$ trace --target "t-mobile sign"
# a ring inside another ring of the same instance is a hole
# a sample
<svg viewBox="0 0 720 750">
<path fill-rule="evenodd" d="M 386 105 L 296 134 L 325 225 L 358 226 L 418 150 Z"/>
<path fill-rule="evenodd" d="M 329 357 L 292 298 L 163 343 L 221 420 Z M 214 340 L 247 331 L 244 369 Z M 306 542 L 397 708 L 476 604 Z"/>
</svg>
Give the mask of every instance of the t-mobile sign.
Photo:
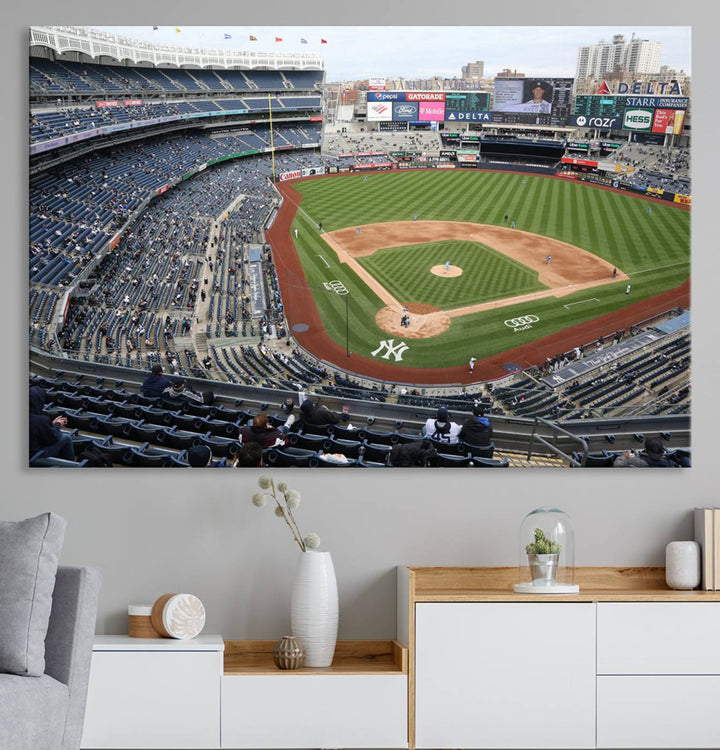
<svg viewBox="0 0 720 750">
<path fill-rule="evenodd" d="M 445 116 L 445 102 L 437 102 L 421 101 L 419 104 L 419 121 L 443 121 Z"/>
</svg>

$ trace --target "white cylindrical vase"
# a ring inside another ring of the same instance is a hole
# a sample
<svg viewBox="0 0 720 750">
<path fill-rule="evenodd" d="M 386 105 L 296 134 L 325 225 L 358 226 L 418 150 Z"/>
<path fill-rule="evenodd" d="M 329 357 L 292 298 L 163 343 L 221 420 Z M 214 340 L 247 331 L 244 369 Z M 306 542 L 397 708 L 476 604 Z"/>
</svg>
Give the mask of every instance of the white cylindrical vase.
<svg viewBox="0 0 720 750">
<path fill-rule="evenodd" d="M 671 589 L 682 590 L 690 590 L 696 588 L 701 583 L 701 552 L 700 545 L 694 541 L 672 541 L 666 547 L 666 582 Z"/>
<path fill-rule="evenodd" d="M 302 645 L 305 652 L 305 667 L 326 667 L 332 664 L 337 640 L 338 622 L 338 595 L 336 577 L 330 552 L 309 550 L 301 553 L 292 589 L 291 608 L 291 626 L 292 634 Z"/>
</svg>

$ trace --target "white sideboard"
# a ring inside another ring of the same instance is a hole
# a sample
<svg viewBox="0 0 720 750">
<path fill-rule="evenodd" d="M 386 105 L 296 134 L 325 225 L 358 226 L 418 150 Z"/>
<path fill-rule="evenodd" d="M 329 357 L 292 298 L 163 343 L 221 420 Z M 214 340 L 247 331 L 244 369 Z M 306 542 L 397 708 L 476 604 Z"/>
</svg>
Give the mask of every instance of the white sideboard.
<svg viewBox="0 0 720 750">
<path fill-rule="evenodd" d="M 398 637 L 409 644 L 409 748 L 716 748 L 720 747 L 720 592 L 669 590 L 664 583 L 664 568 L 580 568 L 575 572 L 580 594 L 538 595 L 513 593 L 512 586 L 517 580 L 517 568 L 408 568 L 398 568 Z"/>
<path fill-rule="evenodd" d="M 224 644 L 220 636 L 200 636 L 192 640 L 131 638 L 125 635 L 96 636 L 92 656 L 84 728 L 81 748 L 108 748 L 196 748 L 207 750 L 220 747 L 220 705 Z"/>
<path fill-rule="evenodd" d="M 272 661 L 273 641 L 225 641 L 219 636 L 201 636 L 191 640 L 130 638 L 129 636 L 96 636 L 92 657 L 82 749 L 176 749 L 307 748 L 407 748 L 408 651 L 393 641 L 339 641 L 331 667 L 279 670 Z"/>
</svg>

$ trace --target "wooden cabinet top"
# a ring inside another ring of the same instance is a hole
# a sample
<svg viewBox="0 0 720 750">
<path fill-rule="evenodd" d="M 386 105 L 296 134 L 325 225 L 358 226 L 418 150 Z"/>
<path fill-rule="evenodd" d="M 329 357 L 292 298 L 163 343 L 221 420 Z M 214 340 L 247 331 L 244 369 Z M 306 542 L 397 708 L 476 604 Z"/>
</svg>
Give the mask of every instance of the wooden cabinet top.
<svg viewBox="0 0 720 750">
<path fill-rule="evenodd" d="M 518 582 L 518 567 L 426 567 L 406 566 L 400 569 L 406 571 L 408 580 L 408 594 L 411 602 L 430 602 L 535 601 L 592 602 L 601 601 L 664 602 L 687 601 L 720 601 L 720 591 L 691 590 L 687 591 L 672 590 L 665 583 L 665 567 L 575 567 L 575 583 L 579 584 L 581 590 L 576 594 L 522 594 L 513 592 L 513 585 Z"/>
<path fill-rule="evenodd" d="M 295 670 L 279 670 L 274 664 L 272 654 L 276 641 L 229 640 L 225 642 L 224 671 L 225 675 L 269 674 L 279 675 L 318 674 L 408 674 L 408 649 L 395 641 L 338 641 L 332 665 L 324 668 L 305 667 Z"/>
</svg>

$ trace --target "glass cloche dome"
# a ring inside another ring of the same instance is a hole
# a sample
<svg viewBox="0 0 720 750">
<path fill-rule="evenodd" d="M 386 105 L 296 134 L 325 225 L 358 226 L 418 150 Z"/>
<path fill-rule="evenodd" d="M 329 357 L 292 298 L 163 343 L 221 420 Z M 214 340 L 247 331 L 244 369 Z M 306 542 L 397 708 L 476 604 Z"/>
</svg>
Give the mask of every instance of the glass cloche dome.
<svg viewBox="0 0 720 750">
<path fill-rule="evenodd" d="M 569 517 L 561 509 L 545 506 L 531 511 L 524 519 L 520 527 L 519 548 L 518 582 L 514 587 L 514 592 L 525 593 L 579 593 L 579 587 L 574 581 L 574 531 Z"/>
</svg>

